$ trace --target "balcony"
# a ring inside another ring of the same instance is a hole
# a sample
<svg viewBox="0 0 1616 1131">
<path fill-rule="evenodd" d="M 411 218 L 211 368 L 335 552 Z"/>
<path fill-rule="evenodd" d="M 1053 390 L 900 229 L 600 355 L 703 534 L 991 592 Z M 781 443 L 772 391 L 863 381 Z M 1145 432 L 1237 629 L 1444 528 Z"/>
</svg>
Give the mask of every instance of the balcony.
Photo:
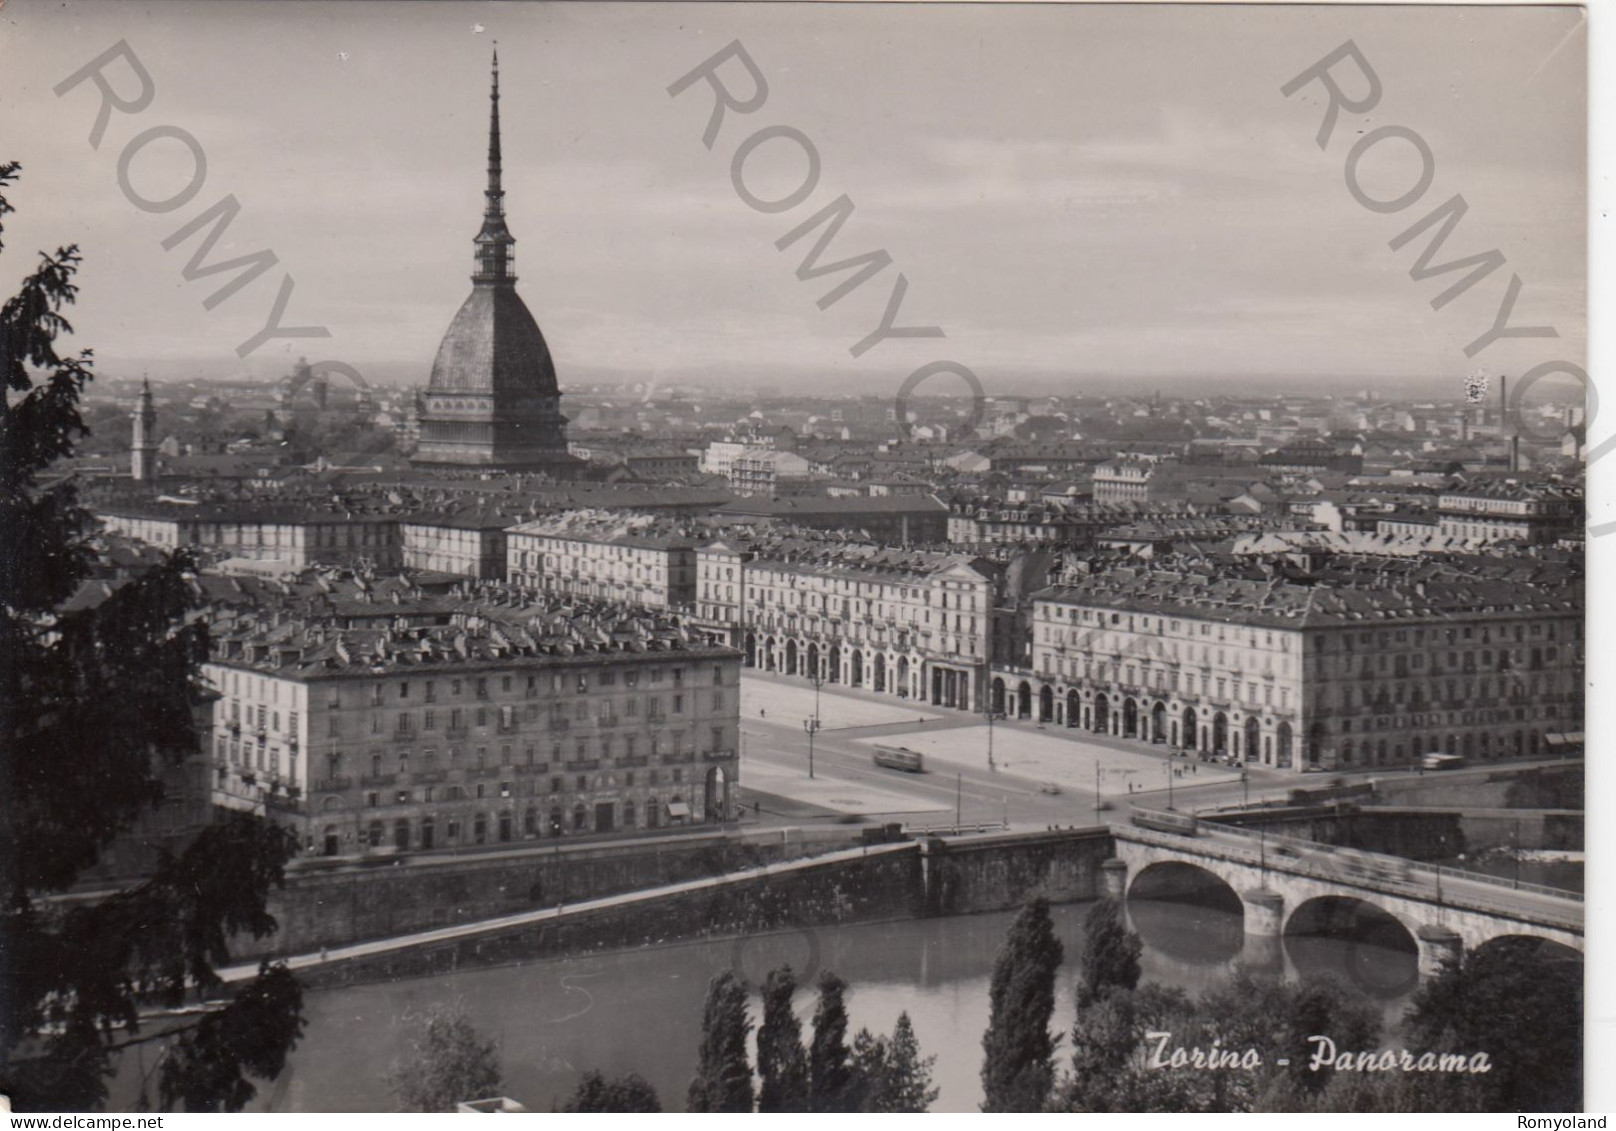
<svg viewBox="0 0 1616 1131">
<path fill-rule="evenodd" d="M 667 725 L 670 720 L 668 715 L 657 714 L 646 716 L 646 725 L 653 727 L 661 727 Z"/>
<path fill-rule="evenodd" d="M 415 772 L 412 776 L 412 781 L 421 784 L 433 784 L 447 781 L 447 770 L 423 770 Z"/>
<path fill-rule="evenodd" d="M 619 768 L 634 768 L 648 766 L 650 760 L 648 756 L 644 755 L 636 756 L 622 756 L 615 759 L 614 765 Z"/>
<path fill-rule="evenodd" d="M 616 716 L 598 716 L 596 720 L 599 727 L 605 729 L 619 726 L 621 720 Z"/>
<path fill-rule="evenodd" d="M 329 777 L 316 783 L 314 788 L 321 790 L 336 791 L 344 791 L 349 789 L 354 785 L 352 777 Z"/>
<path fill-rule="evenodd" d="M 469 728 L 462 726 L 450 726 L 445 729 L 444 734 L 446 740 L 460 740 L 469 737 Z"/>
<path fill-rule="evenodd" d="M 711 762 L 724 761 L 730 761 L 735 759 L 737 753 L 733 750 L 713 750 L 702 753 L 703 760 Z"/>
<path fill-rule="evenodd" d="M 552 732 L 564 732 L 570 730 L 570 720 L 563 718 L 551 718 L 548 722 L 547 729 Z"/>
<path fill-rule="evenodd" d="M 365 787 L 374 787 L 391 786 L 396 784 L 397 774 L 383 774 L 372 776 L 368 775 L 361 778 L 361 785 Z"/>
<path fill-rule="evenodd" d="M 601 763 L 599 759 L 585 759 L 587 760 L 569 761 L 564 764 L 564 770 L 568 772 L 577 772 L 592 771 L 600 769 Z"/>
</svg>

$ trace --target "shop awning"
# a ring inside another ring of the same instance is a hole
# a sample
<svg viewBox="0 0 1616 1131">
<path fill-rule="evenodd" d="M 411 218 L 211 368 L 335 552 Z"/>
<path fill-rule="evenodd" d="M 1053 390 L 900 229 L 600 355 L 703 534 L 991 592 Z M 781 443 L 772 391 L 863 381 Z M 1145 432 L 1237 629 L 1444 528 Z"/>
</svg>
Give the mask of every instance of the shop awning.
<svg viewBox="0 0 1616 1131">
<path fill-rule="evenodd" d="M 1547 745 L 1553 748 L 1575 745 L 1579 746 L 1584 744 L 1584 732 L 1579 732 L 1547 734 L 1543 738 Z"/>
<path fill-rule="evenodd" d="M 672 818 L 685 818 L 690 815 L 690 811 L 686 803 L 679 801 L 673 801 L 668 803 L 667 808 L 668 815 Z"/>
</svg>

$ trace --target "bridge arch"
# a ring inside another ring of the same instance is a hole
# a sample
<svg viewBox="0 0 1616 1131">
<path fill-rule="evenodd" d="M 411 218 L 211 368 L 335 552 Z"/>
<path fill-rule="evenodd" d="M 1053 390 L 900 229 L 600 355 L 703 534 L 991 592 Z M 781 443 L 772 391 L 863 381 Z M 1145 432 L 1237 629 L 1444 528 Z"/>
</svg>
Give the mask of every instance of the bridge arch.
<svg viewBox="0 0 1616 1131">
<path fill-rule="evenodd" d="M 1357 988 L 1376 998 L 1396 998 L 1411 991 L 1419 981 L 1419 943 L 1413 929 L 1400 917 L 1367 900 L 1346 894 L 1317 895 L 1298 904 L 1288 916 L 1283 931 L 1285 950 L 1298 973 L 1344 971 Z"/>
<path fill-rule="evenodd" d="M 1162 860 L 1147 864 L 1132 877 L 1127 894 L 1127 912 L 1134 928 L 1152 950 L 1193 966 L 1224 964 L 1240 955 L 1245 938 L 1243 901 L 1229 881 L 1211 869 L 1187 861 Z M 1187 933 L 1183 926 L 1186 908 L 1193 914 L 1194 930 Z"/>
<path fill-rule="evenodd" d="M 1532 934 L 1504 934 L 1495 936 L 1480 944 L 1476 949 L 1480 954 L 1492 954 L 1504 950 L 1514 951 L 1520 960 L 1545 963 L 1572 962 L 1581 968 L 1585 959 L 1582 952 L 1559 941 Z"/>
</svg>

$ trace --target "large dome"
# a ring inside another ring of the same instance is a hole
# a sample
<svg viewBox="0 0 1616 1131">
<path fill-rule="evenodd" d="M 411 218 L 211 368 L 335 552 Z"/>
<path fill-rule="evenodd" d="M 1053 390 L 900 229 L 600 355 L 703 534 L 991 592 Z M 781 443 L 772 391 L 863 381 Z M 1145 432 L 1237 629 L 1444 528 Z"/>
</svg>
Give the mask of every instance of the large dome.
<svg viewBox="0 0 1616 1131">
<path fill-rule="evenodd" d="M 442 339 L 431 372 L 429 392 L 520 393 L 559 397 L 559 389 L 551 354 L 538 324 L 511 284 L 489 284 L 475 285 Z"/>
</svg>

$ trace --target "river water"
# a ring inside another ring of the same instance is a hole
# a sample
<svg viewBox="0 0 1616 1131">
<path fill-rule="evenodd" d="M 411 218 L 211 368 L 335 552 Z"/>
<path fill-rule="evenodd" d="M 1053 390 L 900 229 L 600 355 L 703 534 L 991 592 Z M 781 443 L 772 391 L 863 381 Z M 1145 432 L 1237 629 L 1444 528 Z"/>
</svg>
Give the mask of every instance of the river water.
<svg viewBox="0 0 1616 1131">
<path fill-rule="evenodd" d="M 626 952 L 463 971 L 451 975 L 314 992 L 306 997 L 307 1032 L 281 1078 L 262 1088 L 253 1110 L 382 1112 L 393 1107 L 383 1077 L 405 1042 L 399 1016 L 449 999 L 461 998 L 481 1031 L 502 1041 L 505 1093 L 539 1111 L 565 1099 L 583 1071 L 593 1068 L 610 1075 L 636 1071 L 653 1083 L 668 1110 L 682 1110 L 687 1084 L 695 1069 L 703 1002 L 708 980 L 723 969 L 735 969 L 755 986 L 772 966 L 789 961 L 807 983 L 817 969 L 832 968 L 849 983 L 850 1036 L 861 1026 L 888 1033 L 900 1011 L 908 1010 L 924 1054 L 937 1056 L 933 1078 L 941 1093 L 933 1111 L 974 1112 L 980 1099 L 981 1036 L 988 1022 L 988 981 L 993 960 L 1014 914 L 994 914 L 842 927 L 741 939 L 669 945 Z M 1146 943 L 1145 980 L 1199 991 L 1225 976 L 1244 944 L 1238 908 L 1133 899 L 1128 915 Z M 1414 982 L 1414 956 L 1402 939 L 1377 937 L 1373 924 L 1356 924 L 1356 941 L 1319 937 L 1287 939 L 1281 957 L 1287 970 L 1330 970 L 1385 1007 L 1389 1021 L 1399 1015 Z M 1053 908 L 1055 926 L 1066 947 L 1054 1027 L 1068 1030 L 1074 1020 L 1072 992 L 1085 903 Z M 807 1037 L 814 995 L 804 990 L 797 1000 Z"/>
</svg>

